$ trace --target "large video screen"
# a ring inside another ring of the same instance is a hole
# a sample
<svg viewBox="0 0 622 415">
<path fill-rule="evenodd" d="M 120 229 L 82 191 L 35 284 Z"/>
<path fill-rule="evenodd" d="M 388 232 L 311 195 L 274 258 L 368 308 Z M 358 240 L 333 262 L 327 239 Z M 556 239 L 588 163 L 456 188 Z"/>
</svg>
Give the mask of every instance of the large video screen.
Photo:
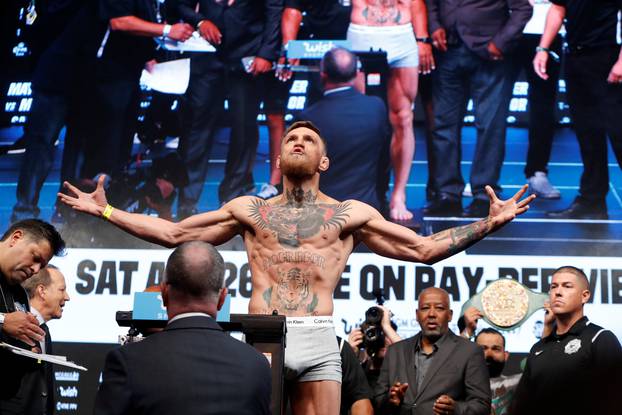
<svg viewBox="0 0 622 415">
<path fill-rule="evenodd" d="M 46 24 L 43 28 L 37 27 L 37 20 L 31 23 L 29 16 L 30 2 L 24 1 L 11 2 L 13 8 L 6 5 L 3 18 L 5 24 L 4 31 L 7 35 L 2 38 L 0 45 L 1 51 L 0 55 L 5 63 L 0 71 L 0 101 L 3 109 L 0 115 L 0 127 L 22 126 L 26 123 L 32 104 L 32 75 L 40 55 L 45 48 L 58 33 L 58 27 L 51 33 L 46 30 L 50 24 Z M 306 108 L 309 102 L 309 88 L 319 88 L 317 77 L 311 76 L 307 73 L 297 73 L 289 89 L 289 95 L 286 101 L 286 120 L 291 120 L 296 113 Z M 525 78 L 524 72 L 519 72 L 509 107 L 508 124 L 523 126 L 528 122 L 528 101 L 527 97 L 529 85 Z M 534 16 L 525 29 L 526 34 L 535 35 L 543 30 L 544 20 L 549 4 L 545 2 L 538 2 L 534 8 Z M 570 124 L 570 120 L 565 95 L 565 82 L 561 78 L 558 85 L 557 119 L 560 124 Z M 140 121 L 144 121 L 144 115 L 149 109 L 154 93 L 143 83 L 140 105 L 141 109 Z M 465 123 L 469 124 L 474 121 L 473 102 L 469 100 L 465 117 Z M 166 98 L 171 101 L 168 111 L 176 113 L 180 106 L 175 104 L 178 97 L 173 95 Z M 258 118 L 259 122 L 265 122 L 265 113 L 261 112 Z M 422 111 L 416 108 L 417 120 L 423 117 Z M 187 53 L 177 56 L 181 59 L 189 57 Z M 188 77 L 187 73 L 180 73 L 181 77 Z M 224 109 L 228 109 L 225 102 Z M 57 18 L 62 21 L 62 16 Z"/>
</svg>

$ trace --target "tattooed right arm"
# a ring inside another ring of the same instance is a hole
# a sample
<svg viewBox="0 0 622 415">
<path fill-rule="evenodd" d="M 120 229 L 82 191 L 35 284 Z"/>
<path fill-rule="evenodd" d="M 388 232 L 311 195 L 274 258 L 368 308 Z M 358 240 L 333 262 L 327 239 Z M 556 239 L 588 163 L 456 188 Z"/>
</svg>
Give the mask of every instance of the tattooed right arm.
<svg viewBox="0 0 622 415">
<path fill-rule="evenodd" d="M 486 189 L 490 199 L 490 213 L 488 217 L 479 221 L 466 225 L 442 231 L 427 237 L 421 237 L 411 230 L 397 224 L 384 220 L 380 214 L 372 209 L 371 218 L 358 230 L 357 235 L 370 249 L 381 255 L 397 259 L 420 262 L 431 264 L 455 254 L 467 248 L 512 220 L 529 209 L 528 203 L 536 196 L 522 197 L 527 190 L 527 186 L 522 187 L 512 198 L 505 200 L 499 200 L 488 185 Z"/>
<path fill-rule="evenodd" d="M 450 229 L 425 237 L 418 235 L 412 230 L 397 224 L 379 218 L 369 222 L 366 226 L 359 230 L 358 235 L 365 244 L 374 252 L 381 255 L 397 259 L 432 264 L 448 257 L 467 248 L 483 238 L 494 229 L 491 218 L 486 219 L 467 225 Z"/>
</svg>

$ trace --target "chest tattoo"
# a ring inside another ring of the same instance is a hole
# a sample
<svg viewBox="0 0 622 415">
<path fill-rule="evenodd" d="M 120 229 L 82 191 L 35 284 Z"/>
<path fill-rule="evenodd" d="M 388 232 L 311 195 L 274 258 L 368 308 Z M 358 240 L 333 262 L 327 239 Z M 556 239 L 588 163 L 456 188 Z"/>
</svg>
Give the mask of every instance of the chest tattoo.
<svg viewBox="0 0 622 415">
<path fill-rule="evenodd" d="M 314 203 L 306 196 L 299 201 L 288 200 L 285 205 L 271 205 L 260 199 L 253 201 L 249 208 L 250 216 L 258 228 L 268 230 L 277 238 L 280 245 L 286 248 L 298 248 L 303 240 L 314 237 L 324 230 L 335 229 L 341 232 L 349 216 L 350 202 L 331 204 Z"/>
<path fill-rule="evenodd" d="M 374 0 L 372 1 L 368 1 L 368 6 L 363 9 L 362 14 L 365 19 L 369 22 L 377 24 L 384 24 L 390 22 L 399 23 L 401 18 L 401 14 L 399 9 L 397 0 Z"/>
</svg>

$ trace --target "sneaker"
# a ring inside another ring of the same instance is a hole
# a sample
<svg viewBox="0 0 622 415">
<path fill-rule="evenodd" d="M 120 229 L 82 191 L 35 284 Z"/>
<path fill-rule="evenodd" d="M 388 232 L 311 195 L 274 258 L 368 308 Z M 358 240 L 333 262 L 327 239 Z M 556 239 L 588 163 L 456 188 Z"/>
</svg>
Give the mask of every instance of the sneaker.
<svg viewBox="0 0 622 415">
<path fill-rule="evenodd" d="M 256 196 L 261 198 L 264 199 L 269 199 L 279 194 L 278 190 L 275 186 L 268 183 L 264 183 L 266 184 L 263 184 L 260 190 L 256 195 Z"/>
<path fill-rule="evenodd" d="M 543 172 L 536 171 L 532 177 L 528 178 L 529 192 L 535 194 L 539 197 L 543 199 L 559 199 L 561 195 L 560 191 L 553 186 L 548 179 L 547 174 Z"/>
</svg>

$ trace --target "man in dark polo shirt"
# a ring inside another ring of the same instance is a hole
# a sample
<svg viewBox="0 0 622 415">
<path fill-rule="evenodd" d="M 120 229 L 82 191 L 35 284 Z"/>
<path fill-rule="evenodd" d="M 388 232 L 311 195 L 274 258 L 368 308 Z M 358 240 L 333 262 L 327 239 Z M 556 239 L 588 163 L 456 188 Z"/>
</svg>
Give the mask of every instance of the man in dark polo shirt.
<svg viewBox="0 0 622 415">
<path fill-rule="evenodd" d="M 579 194 L 568 209 L 547 214 L 553 218 L 581 218 L 604 219 L 608 217 L 605 199 L 609 188 L 607 153 L 607 135 L 610 140 L 619 164 L 622 168 L 622 82 L 622 51 L 616 40 L 618 13 L 622 8 L 621 0 L 551 0 L 553 4 L 549 10 L 545 28 L 533 62 L 536 73 L 544 79 L 548 79 L 547 64 L 549 57 L 549 49 L 563 22 L 566 26 L 568 47 L 565 59 L 565 76 L 571 113 L 580 147 L 584 168 L 580 183 Z"/>
<path fill-rule="evenodd" d="M 533 346 L 527 360 L 525 370 L 517 388 L 513 401 L 511 414 L 515 415 L 530 414 L 608 414 L 619 413 L 619 395 L 622 390 L 622 351 L 619 341 L 613 333 L 591 322 L 584 316 L 583 307 L 590 297 L 589 284 L 586 276 L 580 269 L 570 266 L 564 266 L 554 272 L 549 293 L 551 310 L 555 317 L 555 324 L 551 334 L 545 337 Z"/>
</svg>

